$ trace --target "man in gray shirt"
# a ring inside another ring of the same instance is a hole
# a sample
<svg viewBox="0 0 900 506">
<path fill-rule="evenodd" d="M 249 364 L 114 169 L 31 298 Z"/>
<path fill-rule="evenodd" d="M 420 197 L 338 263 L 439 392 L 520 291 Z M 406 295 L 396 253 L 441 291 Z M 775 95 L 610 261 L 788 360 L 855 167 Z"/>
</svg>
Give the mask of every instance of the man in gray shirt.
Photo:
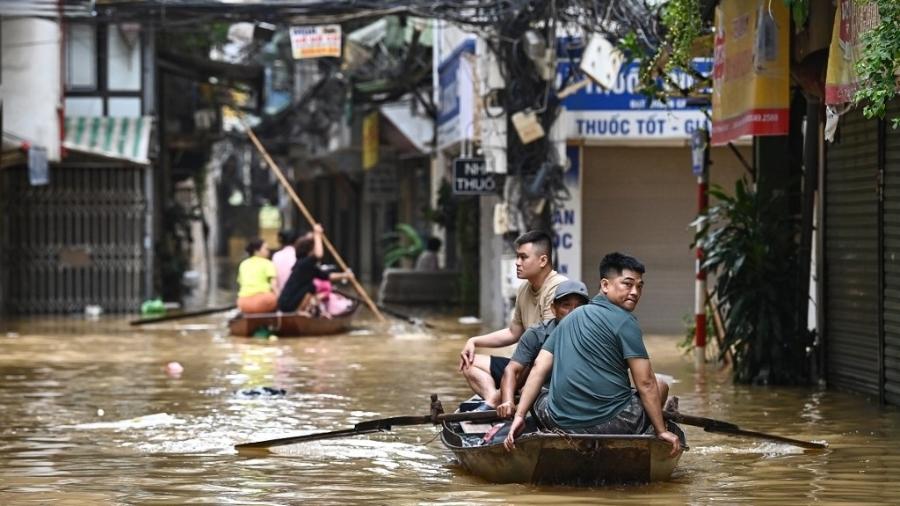
<svg viewBox="0 0 900 506">
<path fill-rule="evenodd" d="M 509 362 L 504 371 L 501 381 L 501 393 L 502 401 L 497 407 L 498 414 L 503 418 L 511 417 L 516 410 L 515 393 L 524 383 L 535 360 L 549 335 L 553 332 L 559 322 L 574 309 L 589 302 L 589 295 L 585 284 L 579 281 L 567 280 L 559 284 L 551 305 L 555 318 L 547 320 L 537 325 L 528 328 L 522 336 Z"/>
</svg>

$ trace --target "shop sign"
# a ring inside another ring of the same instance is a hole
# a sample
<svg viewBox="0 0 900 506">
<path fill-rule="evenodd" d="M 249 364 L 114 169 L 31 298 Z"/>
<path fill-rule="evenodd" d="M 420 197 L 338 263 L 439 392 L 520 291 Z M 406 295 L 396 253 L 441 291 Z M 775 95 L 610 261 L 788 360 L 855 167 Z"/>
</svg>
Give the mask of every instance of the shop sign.
<svg viewBox="0 0 900 506">
<path fill-rule="evenodd" d="M 454 174 L 453 187 L 454 194 L 461 195 L 471 195 L 492 194 L 496 193 L 497 188 L 493 173 L 487 171 L 486 161 L 484 159 L 466 158 L 460 158 L 453 161 Z"/>
<path fill-rule="evenodd" d="M 742 136 L 787 135 L 789 122 L 789 38 L 790 22 L 787 8 L 784 2 L 771 2 L 767 0 L 722 0 L 717 8 L 713 73 L 712 124 L 711 144 L 716 145 L 725 144 Z"/>
<path fill-rule="evenodd" d="M 467 57 L 475 52 L 475 40 L 468 39 L 454 49 L 451 53 L 438 67 L 438 73 L 439 99 L 437 121 L 438 125 L 437 131 L 439 148 L 444 148 L 455 143 L 461 142 L 472 138 L 474 130 L 474 97 L 473 66 Z"/>
<path fill-rule="evenodd" d="M 389 203 L 397 201 L 399 193 L 399 186 L 395 169 L 388 166 L 381 166 L 373 170 L 366 171 L 364 177 L 364 186 L 363 199 L 364 203 Z"/>
<path fill-rule="evenodd" d="M 614 143 L 618 141 L 688 141 L 695 130 L 708 127 L 708 120 L 701 107 L 688 103 L 687 99 L 674 97 L 664 102 L 649 99 L 638 91 L 640 66 L 637 62 L 631 62 L 622 66 L 614 86 L 608 89 L 592 83 L 565 98 L 562 103 L 565 110 L 562 119 L 568 139 L 590 140 Z M 671 76 L 681 88 L 688 88 L 693 85 L 693 77 L 689 74 L 675 71 Z M 694 63 L 695 70 L 706 75 L 711 71 L 712 63 L 710 59 L 697 59 Z M 562 60 L 558 66 L 558 86 L 569 72 L 572 63 Z"/>
<path fill-rule="evenodd" d="M 341 26 L 337 24 L 329 25 L 307 26 L 290 27 L 290 37 L 293 59 L 301 59 L 325 57 L 341 57 Z"/>
<path fill-rule="evenodd" d="M 571 279 L 581 279 L 581 223 L 580 216 L 582 209 L 581 186 L 580 176 L 581 150 L 580 146 L 567 146 L 566 153 L 568 160 L 568 167 L 563 175 L 563 182 L 569 193 L 570 197 L 552 210 L 551 222 L 554 233 L 554 246 L 557 263 L 556 270 Z"/>
<path fill-rule="evenodd" d="M 362 168 L 367 171 L 379 163 L 379 112 L 375 111 L 364 116 L 362 123 Z"/>
<path fill-rule="evenodd" d="M 692 174 L 699 177 L 703 176 L 706 171 L 706 152 L 708 140 L 706 130 L 696 130 L 693 134 L 691 140 L 692 168 Z"/>
<path fill-rule="evenodd" d="M 856 70 L 856 64 L 862 52 L 861 34 L 877 26 L 879 20 L 877 4 L 871 3 L 863 3 L 852 0 L 839 0 L 835 14 L 832 37 L 829 53 L 825 87 L 825 104 L 830 105 L 839 105 L 852 101 L 858 87 L 858 76 Z"/>
</svg>

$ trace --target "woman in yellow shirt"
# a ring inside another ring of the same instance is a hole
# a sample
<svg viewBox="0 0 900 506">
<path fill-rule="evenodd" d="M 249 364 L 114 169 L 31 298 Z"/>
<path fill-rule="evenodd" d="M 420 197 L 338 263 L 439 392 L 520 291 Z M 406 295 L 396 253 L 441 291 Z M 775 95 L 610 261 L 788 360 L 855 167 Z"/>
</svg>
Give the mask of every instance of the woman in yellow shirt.
<svg viewBox="0 0 900 506">
<path fill-rule="evenodd" d="M 246 250 L 250 256 L 241 262 L 239 266 L 237 279 L 240 289 L 238 294 L 237 305 L 242 313 L 259 313 L 274 312 L 277 307 L 276 278 L 276 270 L 274 264 L 269 258 L 269 249 L 264 240 L 257 238 L 248 242 Z"/>
</svg>

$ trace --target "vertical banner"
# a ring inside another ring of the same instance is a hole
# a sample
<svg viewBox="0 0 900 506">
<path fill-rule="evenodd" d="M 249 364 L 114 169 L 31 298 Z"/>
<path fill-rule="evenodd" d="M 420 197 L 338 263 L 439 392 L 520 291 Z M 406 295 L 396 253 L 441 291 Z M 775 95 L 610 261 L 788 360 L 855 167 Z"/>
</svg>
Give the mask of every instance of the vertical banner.
<svg viewBox="0 0 900 506">
<path fill-rule="evenodd" d="M 563 176 L 565 186 L 569 192 L 570 198 L 552 211 L 552 224 L 554 232 L 554 245 L 556 252 L 557 268 L 558 272 L 573 280 L 581 280 L 581 224 L 580 215 L 582 211 L 581 194 L 581 146 L 566 146 L 566 154 L 568 161 L 568 167 Z"/>
<path fill-rule="evenodd" d="M 858 87 L 858 78 L 855 67 L 862 51 L 861 36 L 864 32 L 874 27 L 879 21 L 878 11 L 876 3 L 863 3 L 856 0 L 839 0 L 835 14 L 832 38 L 830 45 L 825 88 L 825 104 L 830 105 L 838 105 L 852 101 Z"/>
<path fill-rule="evenodd" d="M 789 126 L 789 14 L 784 2 L 765 0 L 722 0 L 717 9 L 713 77 L 714 85 L 712 103 L 712 145 L 725 144 L 742 136 L 787 135 Z"/>
<path fill-rule="evenodd" d="M 362 169 L 368 170 L 377 165 L 379 158 L 379 113 L 377 110 L 368 114 L 363 118 L 362 127 Z"/>
<path fill-rule="evenodd" d="M 438 76 L 439 100 L 437 118 L 437 126 L 438 146 L 443 149 L 455 143 L 472 139 L 475 116 L 474 80 L 473 82 L 474 68 L 469 59 L 475 50 L 475 40 L 467 39 L 451 52 L 440 64 L 438 68 Z"/>
</svg>

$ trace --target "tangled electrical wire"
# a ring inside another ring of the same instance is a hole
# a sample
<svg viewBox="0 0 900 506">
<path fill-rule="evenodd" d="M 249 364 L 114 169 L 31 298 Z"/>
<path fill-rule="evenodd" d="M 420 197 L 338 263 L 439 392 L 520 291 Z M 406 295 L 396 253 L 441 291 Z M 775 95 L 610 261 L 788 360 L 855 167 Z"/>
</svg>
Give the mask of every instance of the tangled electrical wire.
<svg viewBox="0 0 900 506">
<path fill-rule="evenodd" d="M 262 0 L 238 3 L 215 0 L 150 0 L 141 2 L 120 1 L 112 3 L 98 2 L 95 7 L 97 19 L 120 20 L 134 19 L 164 29 L 182 29 L 194 26 L 199 22 L 249 20 L 265 21 L 283 25 L 338 23 L 353 25 L 389 15 L 410 16 L 443 20 L 476 32 L 495 56 L 505 85 L 504 89 L 489 91 L 508 118 L 518 112 L 533 113 L 547 134 L 559 115 L 562 104 L 556 93 L 582 77 L 577 72 L 580 46 L 593 34 L 599 34 L 616 43 L 628 37 L 634 50 L 654 55 L 665 36 L 658 3 L 645 0 L 339 0 L 310 1 Z M 548 134 L 529 143 L 522 143 L 512 127 L 507 129 L 507 180 L 518 177 L 521 190 L 516 192 L 517 202 L 509 202 L 519 209 L 528 227 L 546 226 L 549 209 L 569 197 L 563 182 L 564 164 Z M 312 131 L 322 138 L 328 134 L 320 126 L 340 116 L 339 100 L 345 99 L 349 87 L 352 100 L 374 102 L 392 99 L 412 91 L 433 115 L 435 108 L 414 91 L 428 76 L 412 69 L 421 70 L 422 55 L 410 54 L 402 63 L 363 68 L 356 71 L 357 78 L 364 74 L 371 78 L 381 75 L 406 84 L 381 95 L 361 93 L 354 87 L 353 78 L 332 68 L 326 70 L 326 77 L 339 83 L 319 83 L 314 95 L 321 104 L 301 100 L 301 113 L 292 116 L 318 119 L 299 123 L 300 133 Z M 524 39 L 530 33 L 537 33 L 550 48 L 553 67 L 552 77 L 546 78 L 533 57 L 528 56 Z M 558 80 L 555 74 L 556 56 L 567 56 L 572 62 L 569 73 Z M 556 42 L 562 33 L 565 44 L 558 48 Z M 415 74 L 417 79 L 402 79 Z"/>
</svg>

